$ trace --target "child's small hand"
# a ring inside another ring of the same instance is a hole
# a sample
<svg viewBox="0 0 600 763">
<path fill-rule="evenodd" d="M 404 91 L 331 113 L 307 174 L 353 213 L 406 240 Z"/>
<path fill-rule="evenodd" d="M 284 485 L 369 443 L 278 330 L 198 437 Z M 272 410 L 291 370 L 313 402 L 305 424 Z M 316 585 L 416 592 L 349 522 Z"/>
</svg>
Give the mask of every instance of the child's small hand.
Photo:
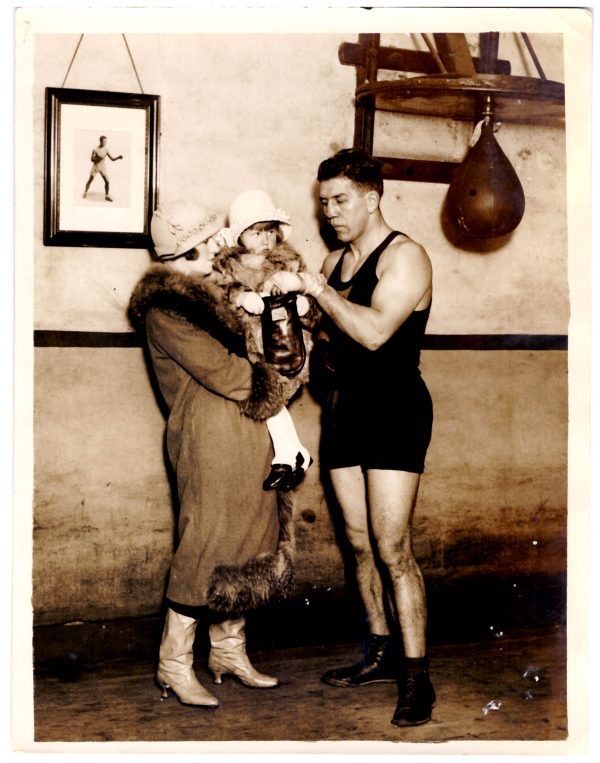
<svg viewBox="0 0 600 763">
<path fill-rule="evenodd" d="M 272 274 L 265 284 L 265 288 L 273 293 L 274 287 L 278 289 L 280 293 L 285 293 L 304 290 L 303 289 L 304 284 L 298 274 L 287 271 L 283 271 Z"/>
<path fill-rule="evenodd" d="M 259 315 L 264 311 L 264 302 L 260 295 L 254 292 L 242 292 L 237 298 L 235 302 L 236 306 L 240 307 L 250 314 Z"/>
<path fill-rule="evenodd" d="M 305 315 L 310 309 L 310 305 L 309 301 L 305 295 L 299 294 L 296 298 L 296 306 L 298 315 L 301 316 Z"/>
</svg>

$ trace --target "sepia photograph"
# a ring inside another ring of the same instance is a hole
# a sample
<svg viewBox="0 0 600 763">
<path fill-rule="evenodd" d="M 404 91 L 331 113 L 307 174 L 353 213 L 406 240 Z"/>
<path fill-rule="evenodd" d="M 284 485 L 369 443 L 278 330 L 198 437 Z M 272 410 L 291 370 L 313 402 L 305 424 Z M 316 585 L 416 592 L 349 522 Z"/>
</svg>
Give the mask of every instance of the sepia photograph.
<svg viewBox="0 0 600 763">
<path fill-rule="evenodd" d="M 588 8 L 120 9 L 18 9 L 15 15 L 15 241 L 15 432 L 12 747 L 30 753 L 507 755 L 577 754 L 587 747 L 591 681 L 588 676 L 590 514 L 591 14 Z"/>
<path fill-rule="evenodd" d="M 46 142 L 44 243 L 48 245 L 110 247 L 131 246 L 139 247 L 149 243 L 149 227 L 157 196 L 156 176 L 158 156 L 159 118 L 159 96 L 71 89 L 46 88 Z"/>
</svg>

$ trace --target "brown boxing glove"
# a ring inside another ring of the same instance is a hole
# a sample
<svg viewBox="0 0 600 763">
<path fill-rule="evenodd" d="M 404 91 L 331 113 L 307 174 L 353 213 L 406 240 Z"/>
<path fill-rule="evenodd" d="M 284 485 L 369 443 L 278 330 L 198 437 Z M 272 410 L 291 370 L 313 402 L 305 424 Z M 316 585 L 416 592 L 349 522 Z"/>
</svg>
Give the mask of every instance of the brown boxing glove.
<svg viewBox="0 0 600 763">
<path fill-rule="evenodd" d="M 265 308 L 261 316 L 263 345 L 265 360 L 276 368 L 282 376 L 293 377 L 300 373 L 306 360 L 306 350 L 303 338 L 302 327 L 298 314 L 296 304 L 296 293 L 291 292 L 285 294 L 263 297 Z"/>
</svg>

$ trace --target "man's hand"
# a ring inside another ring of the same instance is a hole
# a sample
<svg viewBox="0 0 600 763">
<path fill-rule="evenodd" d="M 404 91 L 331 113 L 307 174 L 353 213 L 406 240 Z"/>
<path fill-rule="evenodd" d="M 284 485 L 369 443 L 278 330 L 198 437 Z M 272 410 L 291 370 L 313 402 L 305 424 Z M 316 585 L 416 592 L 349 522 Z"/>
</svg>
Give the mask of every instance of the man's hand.
<svg viewBox="0 0 600 763">
<path fill-rule="evenodd" d="M 264 310 L 264 302 L 260 295 L 254 292 L 241 292 L 235 301 L 236 306 L 241 307 L 247 312 L 254 315 L 260 315 Z"/>
<path fill-rule="evenodd" d="M 325 276 L 322 274 L 314 275 L 308 272 L 303 272 L 301 276 L 304 282 L 304 287 L 302 290 L 304 294 L 307 294 L 317 298 L 323 290 L 327 282 Z"/>
</svg>

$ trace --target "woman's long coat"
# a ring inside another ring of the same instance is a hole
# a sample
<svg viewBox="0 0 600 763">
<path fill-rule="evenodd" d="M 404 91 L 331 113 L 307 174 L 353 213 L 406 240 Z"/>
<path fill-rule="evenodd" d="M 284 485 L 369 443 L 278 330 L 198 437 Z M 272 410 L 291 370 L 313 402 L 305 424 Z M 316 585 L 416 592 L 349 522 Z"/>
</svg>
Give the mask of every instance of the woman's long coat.
<svg viewBox="0 0 600 763">
<path fill-rule="evenodd" d="M 180 509 L 178 526 L 179 542 L 172 561 L 167 596 L 174 602 L 195 606 L 207 604 L 220 612 L 239 613 L 276 597 L 286 595 L 292 583 L 293 538 L 290 497 L 261 489 L 272 462 L 272 446 L 264 419 L 278 412 L 298 386 L 284 379 L 265 364 L 253 365 L 235 352 L 243 353 L 243 332 L 235 311 L 223 302 L 221 294 L 202 277 L 185 276 L 158 265 L 150 269 L 135 288 L 130 303 L 130 317 L 134 325 L 146 333 L 149 354 L 159 387 L 170 411 L 167 424 L 167 451 L 176 476 Z"/>
</svg>

